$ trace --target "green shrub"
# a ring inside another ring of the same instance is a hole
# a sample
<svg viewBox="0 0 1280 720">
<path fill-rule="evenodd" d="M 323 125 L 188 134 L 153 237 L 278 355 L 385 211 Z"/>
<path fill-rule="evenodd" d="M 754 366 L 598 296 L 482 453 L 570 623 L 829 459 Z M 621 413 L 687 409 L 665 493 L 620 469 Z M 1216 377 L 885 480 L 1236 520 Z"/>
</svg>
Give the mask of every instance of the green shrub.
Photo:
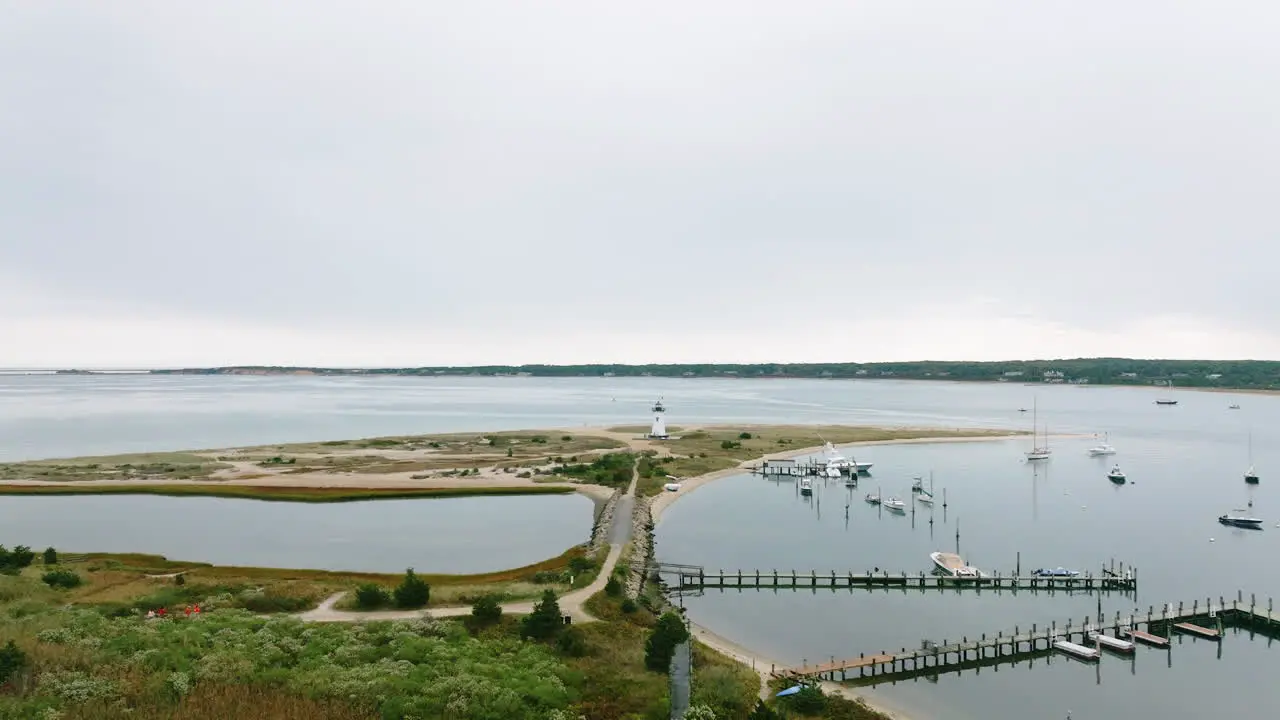
<svg viewBox="0 0 1280 720">
<path fill-rule="evenodd" d="M 741 432 L 738 436 L 740 440 L 749 440 L 753 437 L 751 433 L 747 432 Z"/>
<path fill-rule="evenodd" d="M 45 565 L 56 565 L 58 562 L 58 555 L 54 547 L 47 547 L 43 553 L 43 561 Z"/>
<path fill-rule="evenodd" d="M 15 574 L 32 564 L 36 554 L 27 546 L 21 545 L 15 546 L 12 552 L 0 544 L 0 573 Z"/>
<path fill-rule="evenodd" d="M 565 627 L 556 638 L 556 646 L 559 651 L 565 655 L 572 657 L 581 657 L 585 655 L 587 651 L 587 645 L 583 634 L 581 630 L 575 627 Z"/>
<path fill-rule="evenodd" d="M 547 639 L 555 635 L 563 625 L 562 615 L 554 592 L 548 589 L 544 592 L 540 601 L 536 603 L 531 613 L 522 620 L 521 633 L 523 637 L 538 639 Z"/>
<path fill-rule="evenodd" d="M 184 574 L 180 573 L 174 576 L 174 584 L 177 586 L 184 586 L 186 583 Z"/>
<path fill-rule="evenodd" d="M 472 617 L 478 622 L 482 624 L 492 624 L 499 621 L 503 613 L 503 611 L 496 596 L 492 595 L 485 595 L 478 599 L 473 606 L 472 611 Z"/>
<path fill-rule="evenodd" d="M 610 576 L 604 588 L 606 595 L 613 597 L 617 597 L 622 593 L 623 589 L 621 584 L 616 576 Z"/>
<path fill-rule="evenodd" d="M 79 586 L 82 582 L 81 577 L 76 573 L 72 571 L 63 569 L 58 569 L 44 573 L 42 577 L 43 582 L 54 588 L 69 589 Z"/>
<path fill-rule="evenodd" d="M 13 640 L 9 640 L 0 650 L 0 686 L 2 686 L 27 665 L 28 661 L 26 654 L 17 646 Z"/>
<path fill-rule="evenodd" d="M 798 692 L 784 699 L 787 706 L 799 713 L 813 716 L 822 713 L 826 705 L 826 697 L 818 687 L 806 685 Z"/>
<path fill-rule="evenodd" d="M 399 608 L 406 609 L 422 608 L 429 603 L 430 589 L 428 584 L 415 574 L 414 569 L 408 568 L 401 583 L 395 590 L 394 595 L 396 604 Z"/>
<path fill-rule="evenodd" d="M 620 605 L 620 610 L 625 614 L 630 614 L 634 613 L 638 610 L 638 606 L 634 599 L 628 597 L 623 599 Z"/>
<path fill-rule="evenodd" d="M 661 616 L 651 632 L 646 644 L 645 655 L 645 664 L 648 669 L 658 672 L 667 673 L 677 645 L 689 639 L 688 631 L 681 617 L 673 612 L 667 612 Z"/>
<path fill-rule="evenodd" d="M 357 587 L 355 595 L 357 608 L 364 610 L 373 610 L 391 605 L 392 599 L 390 593 L 384 588 L 373 583 L 366 583 Z"/>
</svg>

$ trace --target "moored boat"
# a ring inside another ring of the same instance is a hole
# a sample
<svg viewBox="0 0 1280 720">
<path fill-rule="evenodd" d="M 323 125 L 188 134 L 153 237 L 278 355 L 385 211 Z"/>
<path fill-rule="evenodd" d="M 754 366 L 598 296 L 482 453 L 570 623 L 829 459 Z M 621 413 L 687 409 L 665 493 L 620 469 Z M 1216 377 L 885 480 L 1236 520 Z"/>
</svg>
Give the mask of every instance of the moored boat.
<svg viewBox="0 0 1280 720">
<path fill-rule="evenodd" d="M 1219 517 L 1219 522 L 1223 524 L 1246 528 L 1255 528 L 1260 529 L 1263 522 L 1261 519 L 1242 516 L 1237 516 L 1225 514 Z"/>
<path fill-rule="evenodd" d="M 930 505 L 934 504 L 934 497 L 930 491 L 922 490 L 917 494 L 916 498 L 919 502 Z"/>
<path fill-rule="evenodd" d="M 799 492 L 803 495 L 812 495 L 812 481 L 808 478 L 803 478 L 800 482 Z"/>
<path fill-rule="evenodd" d="M 1107 477 L 1114 482 L 1119 483 L 1124 483 L 1127 479 L 1125 474 L 1120 469 L 1118 465 L 1116 465 L 1108 472 Z"/>
<path fill-rule="evenodd" d="M 892 497 L 882 501 L 882 503 L 885 508 L 895 511 L 904 511 L 905 507 L 905 502 L 899 498 Z"/>
<path fill-rule="evenodd" d="M 1092 456 L 1099 456 L 1114 455 L 1117 451 L 1113 446 L 1109 444 L 1109 435 L 1104 435 L 1103 442 L 1089 449 L 1088 453 Z"/>
<path fill-rule="evenodd" d="M 868 493 L 865 497 L 866 502 L 873 504 L 880 504 L 881 500 L 880 496 L 877 494 Z"/>
</svg>

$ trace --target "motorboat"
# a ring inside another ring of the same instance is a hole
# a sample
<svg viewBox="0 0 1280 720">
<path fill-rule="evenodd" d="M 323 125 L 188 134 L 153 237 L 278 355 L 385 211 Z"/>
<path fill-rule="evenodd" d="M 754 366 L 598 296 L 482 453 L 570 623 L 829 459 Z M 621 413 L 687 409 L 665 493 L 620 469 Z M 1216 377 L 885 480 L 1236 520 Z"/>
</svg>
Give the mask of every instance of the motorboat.
<svg viewBox="0 0 1280 720">
<path fill-rule="evenodd" d="M 901 512 L 905 510 L 905 502 L 899 498 L 892 497 L 882 501 L 884 507 L 890 510 Z"/>
<path fill-rule="evenodd" d="M 1117 451 L 1113 446 L 1109 444 L 1109 436 L 1104 436 L 1103 442 L 1089 449 L 1089 455 L 1094 456 L 1101 456 L 1114 455 Z"/>
<path fill-rule="evenodd" d="M 1057 568 L 1044 568 L 1033 570 L 1032 575 L 1039 577 L 1075 577 L 1079 575 L 1079 571 L 1059 567 Z"/>
<path fill-rule="evenodd" d="M 980 570 L 966 564 L 958 554 L 942 552 L 934 552 L 929 555 L 939 572 L 943 574 L 958 579 L 977 579 L 985 576 Z"/>
<path fill-rule="evenodd" d="M 827 466 L 822 470 L 822 475 L 827 478 L 837 478 L 841 477 L 841 472 L 838 468 Z"/>
<path fill-rule="evenodd" d="M 865 497 L 866 502 L 873 504 L 881 504 L 881 499 L 880 495 L 876 494 L 869 493 Z"/>
<path fill-rule="evenodd" d="M 801 495 L 811 495 L 813 491 L 812 484 L 812 480 L 808 478 L 801 478 L 799 490 Z"/>
<path fill-rule="evenodd" d="M 1261 519 L 1225 514 L 1219 517 L 1219 522 L 1225 525 L 1229 525 L 1246 528 L 1255 528 L 1260 529 L 1263 522 Z"/>
<path fill-rule="evenodd" d="M 1107 477 L 1112 481 L 1118 483 L 1124 483 L 1127 478 L 1117 464 L 1108 472 Z"/>
<path fill-rule="evenodd" d="M 1228 409 L 1236 410 L 1240 409 L 1240 405 L 1238 404 L 1232 404 L 1228 406 Z"/>
</svg>

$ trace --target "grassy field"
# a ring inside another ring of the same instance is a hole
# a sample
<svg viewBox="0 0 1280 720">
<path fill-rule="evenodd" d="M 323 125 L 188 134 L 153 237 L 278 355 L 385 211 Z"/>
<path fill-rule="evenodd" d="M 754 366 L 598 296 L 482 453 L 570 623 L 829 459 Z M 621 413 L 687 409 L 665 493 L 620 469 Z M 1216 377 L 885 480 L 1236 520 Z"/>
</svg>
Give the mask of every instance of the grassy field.
<svg viewBox="0 0 1280 720">
<path fill-rule="evenodd" d="M 426 477 L 483 467 L 512 468 L 549 461 L 556 457 L 588 454 L 625 447 L 621 441 L 596 435 L 579 435 L 550 431 L 485 432 L 383 437 L 353 440 L 273 445 L 240 448 L 43 460 L 0 464 L 0 480 L 28 479 L 62 481 L 106 479 L 129 480 L 202 480 L 240 464 L 260 470 L 260 475 L 355 472 L 372 474 L 421 473 Z"/>
<path fill-rule="evenodd" d="M 193 484 L 139 485 L 134 486 L 116 485 L 26 485 L 0 484 L 0 495 L 97 495 L 108 494 L 125 495 L 202 496 L 288 502 L 310 502 L 315 503 L 399 499 L 421 499 L 497 495 L 561 494 L 573 492 L 571 487 L 544 486 L 413 488 L 364 488 L 257 486 L 203 483 Z"/>
</svg>

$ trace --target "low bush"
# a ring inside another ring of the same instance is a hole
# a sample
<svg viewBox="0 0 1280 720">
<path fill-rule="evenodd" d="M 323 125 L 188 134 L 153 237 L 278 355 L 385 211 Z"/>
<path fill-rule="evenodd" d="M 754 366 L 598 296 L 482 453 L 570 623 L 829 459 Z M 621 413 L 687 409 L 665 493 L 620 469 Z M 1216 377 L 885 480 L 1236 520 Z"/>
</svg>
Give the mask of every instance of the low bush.
<svg viewBox="0 0 1280 720">
<path fill-rule="evenodd" d="M 58 569 L 47 572 L 42 575 L 42 580 L 51 587 L 62 589 L 70 589 L 78 586 L 82 584 L 82 578 L 76 573 L 72 571 L 64 569 Z"/>
<path fill-rule="evenodd" d="M 384 588 L 373 583 L 367 583 L 359 586 L 356 590 L 355 595 L 357 608 L 361 610 L 374 610 L 388 606 L 392 603 L 391 594 Z"/>
</svg>

